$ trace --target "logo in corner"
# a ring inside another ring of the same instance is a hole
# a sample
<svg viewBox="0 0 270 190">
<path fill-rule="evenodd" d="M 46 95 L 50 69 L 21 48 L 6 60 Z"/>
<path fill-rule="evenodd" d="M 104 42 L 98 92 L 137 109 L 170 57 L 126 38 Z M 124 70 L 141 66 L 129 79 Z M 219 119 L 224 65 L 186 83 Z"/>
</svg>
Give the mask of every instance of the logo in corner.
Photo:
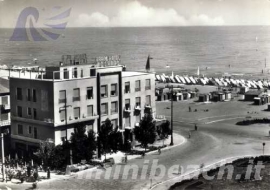
<svg viewBox="0 0 270 190">
<path fill-rule="evenodd" d="M 56 40 L 61 36 L 61 32 L 66 28 L 67 24 L 67 19 L 70 15 L 71 11 L 71 8 L 60 12 L 58 11 L 62 8 L 58 6 L 53 8 L 53 11 L 57 13 L 50 17 L 45 19 L 46 23 L 39 23 L 39 17 L 40 15 L 38 9 L 34 7 L 28 7 L 22 10 L 19 16 L 17 21 L 16 26 L 11 37 L 10 36 L 10 41 L 43 41 Z M 52 24 L 49 23 L 54 23 Z M 38 27 L 35 26 L 40 26 Z"/>
</svg>

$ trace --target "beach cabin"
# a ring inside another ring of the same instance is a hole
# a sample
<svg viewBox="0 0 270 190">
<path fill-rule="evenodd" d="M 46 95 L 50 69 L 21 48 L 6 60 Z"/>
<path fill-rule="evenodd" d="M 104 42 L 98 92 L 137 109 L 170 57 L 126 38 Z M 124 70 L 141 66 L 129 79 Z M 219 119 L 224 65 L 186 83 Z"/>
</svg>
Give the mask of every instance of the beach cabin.
<svg viewBox="0 0 270 190">
<path fill-rule="evenodd" d="M 263 93 L 262 91 L 258 90 L 251 90 L 247 91 L 244 95 L 245 95 L 245 99 L 243 100 L 248 101 L 254 101 L 254 98 L 260 97 Z"/>
<path fill-rule="evenodd" d="M 177 75 L 174 77 L 177 83 L 182 83 L 178 76 Z"/>
<path fill-rule="evenodd" d="M 190 81 L 194 84 L 196 84 L 196 82 L 193 77 L 189 77 Z"/>
<path fill-rule="evenodd" d="M 209 102 L 210 100 L 210 95 L 208 94 L 200 94 L 199 97 L 199 102 Z"/>
</svg>

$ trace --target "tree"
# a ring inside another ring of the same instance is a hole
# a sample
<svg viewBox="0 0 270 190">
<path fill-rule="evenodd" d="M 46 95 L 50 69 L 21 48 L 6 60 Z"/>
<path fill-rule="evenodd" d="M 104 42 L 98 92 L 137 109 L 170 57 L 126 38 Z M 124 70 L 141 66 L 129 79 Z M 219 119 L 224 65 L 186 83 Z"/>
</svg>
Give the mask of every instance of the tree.
<svg viewBox="0 0 270 190">
<path fill-rule="evenodd" d="M 142 118 L 140 122 L 139 127 L 135 127 L 134 131 L 135 137 L 136 140 L 141 143 L 141 146 L 145 148 L 145 151 L 148 144 L 150 144 L 154 143 L 156 138 L 156 129 L 155 124 L 153 120 L 152 113 L 146 113 L 143 118 Z"/>
<path fill-rule="evenodd" d="M 96 149 L 95 134 L 93 131 L 89 131 L 87 136 L 86 132 L 86 128 L 87 127 L 78 125 L 74 130 L 74 133 L 71 134 L 71 139 L 70 137 L 72 151 L 73 159 L 74 162 L 77 163 L 81 162 L 81 160 L 88 160 L 88 161 L 92 159 L 94 154 L 94 150 Z"/>
<path fill-rule="evenodd" d="M 45 168 L 50 167 L 52 162 L 54 149 L 55 147 L 54 148 L 54 143 L 53 143 L 48 140 L 40 142 L 40 145 L 38 150 L 35 154 L 37 157 L 43 161 L 43 167 Z"/>
<path fill-rule="evenodd" d="M 66 143 L 62 145 L 59 145 L 55 146 L 53 153 L 53 157 L 51 165 L 52 170 L 53 169 L 62 169 L 66 167 L 67 161 L 69 158 L 69 157 L 66 153 L 69 145 L 67 145 Z"/>
<path fill-rule="evenodd" d="M 168 137 L 171 133 L 170 123 L 167 119 L 165 122 L 160 125 L 160 133 L 159 135 L 162 140 L 163 138 L 163 146 L 164 144 L 164 140 L 168 138 Z"/>
<path fill-rule="evenodd" d="M 115 153 L 120 149 L 123 143 L 122 142 L 122 135 L 119 131 L 118 129 L 119 129 L 118 125 L 117 127 L 115 127 L 112 131 L 109 136 L 109 142 L 111 151 L 113 151 Z"/>
<path fill-rule="evenodd" d="M 101 146 L 101 150 L 100 150 L 105 156 L 105 161 L 106 159 L 106 153 L 109 153 L 111 150 L 110 143 L 109 145 L 110 137 L 110 136 L 113 130 L 113 125 L 109 119 L 106 119 L 104 123 L 102 124 L 100 129 L 99 136 Z"/>
<path fill-rule="evenodd" d="M 97 147 L 96 134 L 93 130 L 89 130 L 88 132 L 87 141 L 87 160 L 88 160 L 92 159 L 95 153 Z"/>
</svg>

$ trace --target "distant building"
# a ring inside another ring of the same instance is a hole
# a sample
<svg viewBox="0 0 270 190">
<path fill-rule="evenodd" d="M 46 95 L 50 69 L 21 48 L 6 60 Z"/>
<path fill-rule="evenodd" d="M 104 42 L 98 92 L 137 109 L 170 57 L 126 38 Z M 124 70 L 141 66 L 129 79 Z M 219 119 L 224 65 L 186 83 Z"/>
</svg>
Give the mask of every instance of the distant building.
<svg viewBox="0 0 270 190">
<path fill-rule="evenodd" d="M 12 146 L 22 153 L 26 151 L 33 152 L 38 146 L 39 142 L 48 139 L 52 139 L 56 145 L 69 138 L 77 125 L 83 125 L 87 126 L 87 130 L 92 129 L 98 133 L 100 127 L 105 120 L 109 118 L 114 126 L 119 126 L 119 128 L 124 134 L 125 138 L 129 138 L 133 140 L 131 133 L 133 128 L 138 124 L 145 112 L 152 112 L 154 116 L 156 112 L 155 101 L 155 74 L 144 72 L 123 71 L 122 66 L 114 65 L 107 66 L 102 62 L 102 66 L 74 63 L 65 57 L 64 60 L 71 63 L 53 67 L 47 67 L 46 72 L 35 79 L 10 78 L 11 112 L 11 130 Z"/>
<path fill-rule="evenodd" d="M 9 87 L 8 80 L 7 80 L 0 78 L 0 124 L 1 132 L 3 132 L 3 130 L 11 128 L 10 127 L 10 98 Z"/>
</svg>

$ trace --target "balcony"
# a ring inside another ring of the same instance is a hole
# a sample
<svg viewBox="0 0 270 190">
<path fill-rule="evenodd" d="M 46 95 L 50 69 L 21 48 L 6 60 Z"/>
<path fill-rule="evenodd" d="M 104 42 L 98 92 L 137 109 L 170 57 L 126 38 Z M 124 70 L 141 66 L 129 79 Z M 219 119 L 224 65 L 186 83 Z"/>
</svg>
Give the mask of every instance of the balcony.
<svg viewBox="0 0 270 190">
<path fill-rule="evenodd" d="M 145 107 L 144 112 L 146 113 L 150 113 L 152 110 L 152 108 L 150 104 L 146 104 Z"/>
<path fill-rule="evenodd" d="M 125 94 L 131 93 L 130 92 L 130 88 L 125 88 L 125 92 L 124 90 Z"/>
<path fill-rule="evenodd" d="M 73 97 L 73 102 L 78 101 L 80 101 L 80 97 Z"/>
<path fill-rule="evenodd" d="M 0 127 L 9 126 L 11 124 L 10 120 L 2 120 L 4 121 L 0 121 Z"/>
<path fill-rule="evenodd" d="M 124 112 L 127 113 L 131 113 L 131 111 L 130 107 L 124 107 Z"/>
<path fill-rule="evenodd" d="M 135 88 L 135 92 L 139 92 L 140 90 L 140 88 Z"/>
<path fill-rule="evenodd" d="M 5 104 L 1 106 L 1 109 L 4 110 L 10 110 L 10 105 L 9 104 Z"/>
<path fill-rule="evenodd" d="M 141 107 L 142 106 L 139 105 L 135 106 L 135 111 L 141 111 Z"/>
<path fill-rule="evenodd" d="M 86 100 L 92 100 L 93 99 L 93 95 L 86 95 Z"/>
<path fill-rule="evenodd" d="M 65 103 L 66 99 L 59 99 L 59 105 L 61 103 Z"/>
</svg>

